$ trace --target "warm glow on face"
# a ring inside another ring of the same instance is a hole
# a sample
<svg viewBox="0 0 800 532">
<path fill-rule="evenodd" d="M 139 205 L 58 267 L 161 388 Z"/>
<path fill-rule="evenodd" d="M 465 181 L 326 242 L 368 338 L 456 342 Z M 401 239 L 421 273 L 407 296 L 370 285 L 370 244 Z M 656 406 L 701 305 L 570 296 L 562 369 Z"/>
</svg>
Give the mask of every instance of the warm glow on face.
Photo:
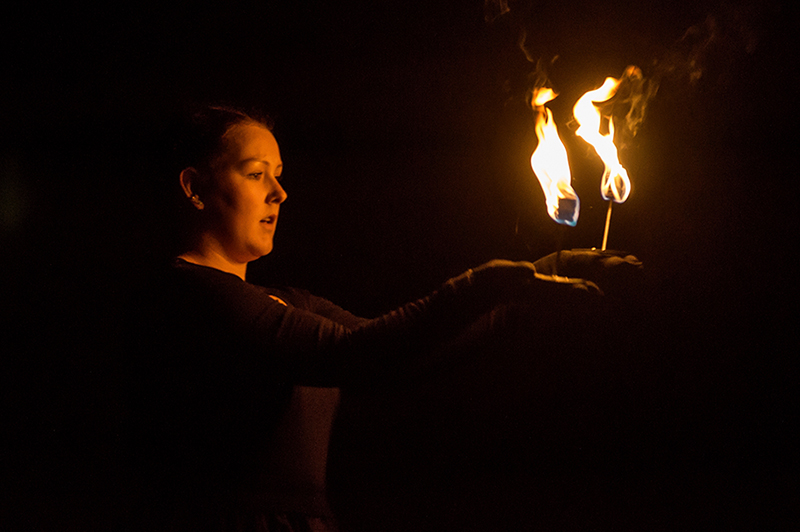
<svg viewBox="0 0 800 532">
<path fill-rule="evenodd" d="M 548 213 L 553 220 L 559 223 L 575 227 L 579 216 L 579 200 L 571 185 L 571 177 L 566 150 L 559 137 L 557 129 L 550 110 L 543 106 L 557 95 L 548 88 L 534 90 L 531 103 L 537 114 L 535 130 L 538 140 L 538 144 L 531 157 L 531 166 L 541 185 L 545 196 Z"/>
<path fill-rule="evenodd" d="M 211 188 L 205 195 L 207 232 L 216 244 L 216 251 L 232 263 L 245 264 L 271 252 L 280 206 L 287 196 L 279 181 L 283 166 L 277 142 L 270 131 L 259 125 L 240 125 L 234 130 L 223 158 L 216 169 Z"/>
<path fill-rule="evenodd" d="M 601 129 L 602 117 L 600 112 L 593 102 L 604 102 L 613 97 L 619 86 L 619 81 L 614 78 L 608 77 L 600 88 L 588 92 L 581 97 L 575 105 L 573 111 L 574 117 L 580 126 L 575 133 L 591 144 L 604 163 L 605 169 L 601 184 L 601 192 L 604 199 L 620 203 L 624 202 L 629 197 L 631 186 L 627 172 L 619 161 L 617 149 L 613 141 L 614 135 L 614 128 L 613 119 L 609 119 L 608 134 L 603 134 Z"/>
</svg>

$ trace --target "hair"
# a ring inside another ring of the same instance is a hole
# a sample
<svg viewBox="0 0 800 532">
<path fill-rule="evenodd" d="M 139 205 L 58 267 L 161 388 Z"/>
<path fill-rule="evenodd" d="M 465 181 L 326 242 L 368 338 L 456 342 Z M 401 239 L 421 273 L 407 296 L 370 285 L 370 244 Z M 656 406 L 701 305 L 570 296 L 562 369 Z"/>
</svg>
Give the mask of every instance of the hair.
<svg viewBox="0 0 800 532">
<path fill-rule="evenodd" d="M 236 108 L 225 106 L 207 106 L 186 114 L 176 133 L 173 148 L 173 175 L 177 175 L 182 170 L 189 167 L 202 168 L 211 168 L 225 150 L 228 134 L 237 126 L 252 124 L 272 130 L 272 123 L 266 116 L 256 112 L 247 113 Z"/>
</svg>

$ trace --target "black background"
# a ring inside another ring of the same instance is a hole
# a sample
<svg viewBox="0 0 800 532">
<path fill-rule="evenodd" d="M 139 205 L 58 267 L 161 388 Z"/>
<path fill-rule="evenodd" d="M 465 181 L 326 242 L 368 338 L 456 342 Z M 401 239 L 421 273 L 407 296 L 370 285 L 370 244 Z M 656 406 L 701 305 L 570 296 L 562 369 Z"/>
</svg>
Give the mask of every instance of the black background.
<svg viewBox="0 0 800 532">
<path fill-rule="evenodd" d="M 293 3 L 247 2 L 204 8 L 193 3 L 170 7 L 120 4 L 8 8 L 3 25 L 1 174 L 3 301 L 6 426 L 12 451 L 4 512 L 45 528 L 71 518 L 75 500 L 97 498 L 106 457 L 113 454 L 113 436 L 104 429 L 116 416 L 100 367 L 113 353 L 130 294 L 166 248 L 160 229 L 164 176 L 158 152 L 166 116 L 185 102 L 200 100 L 258 107 L 273 116 L 284 162 L 287 193 L 273 253 L 249 267 L 254 282 L 301 286 L 361 315 L 374 315 L 435 288 L 443 280 L 493 257 L 533 260 L 557 249 L 599 246 L 606 207 L 597 191 L 601 165 L 567 125 L 572 104 L 583 93 L 632 64 L 662 81 L 639 134 L 621 156 L 634 182 L 630 200 L 614 209 L 609 248 L 628 250 L 644 261 L 656 305 L 674 330 L 674 368 L 688 395 L 681 404 L 689 417 L 714 426 L 701 432 L 714 452 L 723 447 L 730 471 L 744 468 L 760 487 L 748 508 L 775 516 L 791 507 L 778 496 L 797 497 L 789 479 L 797 461 L 785 457 L 794 411 L 788 395 L 796 353 L 797 287 L 794 262 L 797 228 L 796 104 L 797 60 L 788 10 L 778 2 L 509 2 L 510 12 L 497 18 L 495 5 L 473 1 Z M 528 164 L 535 141 L 532 117 L 523 100 L 534 66 L 517 45 L 524 32 L 528 54 L 549 63 L 549 78 L 561 94 L 551 105 L 570 155 L 574 185 L 583 203 L 578 227 L 562 230 L 546 216 L 541 190 Z"/>
</svg>

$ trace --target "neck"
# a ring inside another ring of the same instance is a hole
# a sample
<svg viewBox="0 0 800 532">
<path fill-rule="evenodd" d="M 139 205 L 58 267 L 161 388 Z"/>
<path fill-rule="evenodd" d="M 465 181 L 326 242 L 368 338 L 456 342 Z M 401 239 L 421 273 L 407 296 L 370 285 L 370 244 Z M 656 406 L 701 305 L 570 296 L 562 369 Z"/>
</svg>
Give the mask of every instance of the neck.
<svg viewBox="0 0 800 532">
<path fill-rule="evenodd" d="M 221 252 L 215 246 L 207 245 L 205 246 L 199 246 L 179 255 L 179 258 L 191 263 L 209 267 L 233 274 L 244 280 L 246 275 L 247 263 L 234 262 Z"/>
</svg>

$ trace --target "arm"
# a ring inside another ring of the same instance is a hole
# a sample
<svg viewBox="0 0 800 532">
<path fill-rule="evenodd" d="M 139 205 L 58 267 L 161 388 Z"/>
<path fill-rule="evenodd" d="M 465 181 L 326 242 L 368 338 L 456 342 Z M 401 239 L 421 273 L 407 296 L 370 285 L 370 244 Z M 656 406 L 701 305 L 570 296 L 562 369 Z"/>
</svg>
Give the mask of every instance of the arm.
<svg viewBox="0 0 800 532">
<path fill-rule="evenodd" d="M 184 299 L 182 306 L 191 314 L 190 321 L 209 339 L 234 348 L 237 353 L 249 353 L 253 367 L 265 366 L 264 370 L 297 384 L 334 385 L 347 382 L 392 362 L 392 354 L 398 351 L 413 354 L 431 347 L 443 340 L 454 337 L 476 318 L 500 303 L 517 299 L 534 301 L 538 298 L 561 297 L 565 291 L 588 287 L 582 282 L 554 282 L 536 273 L 531 264 L 494 261 L 446 282 L 436 292 L 372 320 L 360 320 L 357 326 L 349 327 L 315 313 L 280 304 L 272 299 L 260 288 L 213 269 L 186 265 L 179 268 L 174 285 Z"/>
<path fill-rule="evenodd" d="M 351 329 L 356 328 L 369 321 L 367 318 L 358 317 L 330 301 L 324 298 L 316 296 L 305 290 L 293 288 L 286 288 L 280 289 L 264 288 L 267 293 L 276 295 L 289 304 L 296 308 L 308 311 L 333 321 Z"/>
</svg>

